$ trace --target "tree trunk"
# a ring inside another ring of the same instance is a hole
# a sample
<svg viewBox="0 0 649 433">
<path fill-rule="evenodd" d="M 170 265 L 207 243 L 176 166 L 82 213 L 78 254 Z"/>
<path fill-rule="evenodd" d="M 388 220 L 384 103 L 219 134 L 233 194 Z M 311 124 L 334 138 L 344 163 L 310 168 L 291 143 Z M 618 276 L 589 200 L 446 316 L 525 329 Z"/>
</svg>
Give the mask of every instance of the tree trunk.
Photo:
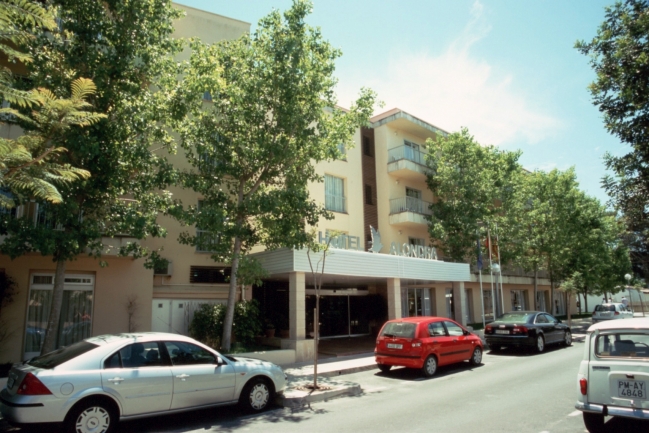
<svg viewBox="0 0 649 433">
<path fill-rule="evenodd" d="M 317 287 L 316 302 L 316 307 L 314 325 L 315 332 L 314 333 L 314 377 L 313 388 L 314 390 L 318 389 L 317 379 L 318 369 L 317 370 L 318 364 L 318 355 L 319 333 L 319 313 L 320 291 Z"/>
<path fill-rule="evenodd" d="M 239 237 L 235 237 L 233 256 L 231 266 L 231 272 L 227 307 L 223 327 L 223 333 L 221 341 L 221 349 L 225 351 L 229 351 L 231 346 L 232 328 L 233 324 L 234 310 L 236 301 L 237 273 L 239 262 L 239 257 L 241 249 L 241 241 Z"/>
<path fill-rule="evenodd" d="M 56 270 L 50 310 L 48 318 L 48 323 L 44 341 L 41 351 L 41 355 L 56 350 L 56 342 L 59 331 L 60 316 L 61 312 L 64 287 L 65 271 L 67 262 L 64 260 L 58 260 L 56 263 Z"/>
</svg>

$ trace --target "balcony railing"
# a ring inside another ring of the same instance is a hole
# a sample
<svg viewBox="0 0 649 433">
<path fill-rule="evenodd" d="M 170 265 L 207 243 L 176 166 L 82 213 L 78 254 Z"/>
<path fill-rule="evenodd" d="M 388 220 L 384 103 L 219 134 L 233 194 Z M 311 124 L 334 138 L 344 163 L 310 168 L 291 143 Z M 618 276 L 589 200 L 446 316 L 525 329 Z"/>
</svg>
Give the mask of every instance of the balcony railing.
<svg viewBox="0 0 649 433">
<path fill-rule="evenodd" d="M 432 215 L 432 210 L 430 209 L 431 203 L 417 198 L 411 197 L 406 197 L 408 196 L 390 200 L 390 214 L 395 214 L 405 212 L 411 212 L 419 214 L 428 216 Z"/>
<path fill-rule="evenodd" d="M 418 150 L 412 148 L 404 145 L 388 150 L 388 163 L 389 163 L 401 160 L 408 160 L 423 166 L 425 166 L 424 154 Z"/>
<path fill-rule="evenodd" d="M 325 208 L 330 211 L 344 213 L 346 212 L 346 198 L 342 196 L 339 196 L 327 194 L 325 196 Z"/>
</svg>

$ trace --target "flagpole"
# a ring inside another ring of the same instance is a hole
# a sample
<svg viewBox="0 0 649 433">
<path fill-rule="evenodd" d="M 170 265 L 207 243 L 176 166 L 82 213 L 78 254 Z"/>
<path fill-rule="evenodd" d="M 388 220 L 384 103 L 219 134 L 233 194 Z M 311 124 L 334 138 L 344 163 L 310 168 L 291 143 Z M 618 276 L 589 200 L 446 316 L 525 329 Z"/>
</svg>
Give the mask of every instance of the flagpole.
<svg viewBox="0 0 649 433">
<path fill-rule="evenodd" d="M 490 231 L 488 227 L 487 229 L 488 241 L 489 245 L 488 245 L 490 268 L 491 289 L 492 301 L 492 309 L 493 319 L 495 322 L 496 318 L 496 307 L 497 305 L 496 300 L 494 295 L 493 278 L 492 258 L 491 249 L 491 242 Z"/>
<path fill-rule="evenodd" d="M 495 224 L 496 234 L 496 250 L 499 268 L 500 278 L 500 290 L 501 300 L 502 310 L 503 314 L 505 312 L 504 305 L 503 281 L 502 272 L 501 262 L 500 258 L 499 243 L 497 228 L 497 223 Z"/>
</svg>

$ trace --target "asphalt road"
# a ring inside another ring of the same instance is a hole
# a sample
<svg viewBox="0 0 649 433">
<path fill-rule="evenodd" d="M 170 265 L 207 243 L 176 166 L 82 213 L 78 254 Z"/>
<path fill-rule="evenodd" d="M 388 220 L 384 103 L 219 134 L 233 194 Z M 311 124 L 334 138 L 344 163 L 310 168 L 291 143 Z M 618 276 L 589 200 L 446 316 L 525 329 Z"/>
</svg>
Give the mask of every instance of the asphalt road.
<svg viewBox="0 0 649 433">
<path fill-rule="evenodd" d="M 577 389 L 576 380 L 577 368 L 583 352 L 583 343 L 577 341 L 570 347 L 549 347 L 545 353 L 535 354 L 522 350 L 507 350 L 495 353 L 489 352 L 484 355 L 483 365 L 473 368 L 467 363 L 440 368 L 433 378 L 423 379 L 418 372 L 395 368 L 386 374 L 373 370 L 342 376 L 340 379 L 360 383 L 364 393 L 356 397 L 345 397 L 318 403 L 296 410 L 277 408 L 255 415 L 247 415 L 229 407 L 120 423 L 118 433 L 184 432 L 193 433 L 214 431 L 223 432 L 291 432 L 295 431 L 322 432 L 436 432 L 471 433 L 480 432 L 581 433 L 585 431 L 580 412 L 574 409 Z M 607 424 L 611 432 L 649 432 L 649 423 L 636 423 L 612 418 Z M 0 422 L 0 431 L 18 431 Z"/>
</svg>

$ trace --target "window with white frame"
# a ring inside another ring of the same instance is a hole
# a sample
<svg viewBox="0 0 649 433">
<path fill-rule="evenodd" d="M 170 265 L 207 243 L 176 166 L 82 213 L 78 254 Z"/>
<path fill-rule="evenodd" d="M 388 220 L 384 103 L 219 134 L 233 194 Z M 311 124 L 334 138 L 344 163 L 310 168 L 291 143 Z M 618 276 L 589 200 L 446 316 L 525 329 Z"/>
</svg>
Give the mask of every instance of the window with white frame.
<svg viewBox="0 0 649 433">
<path fill-rule="evenodd" d="M 325 209 L 336 212 L 346 212 L 346 206 L 344 190 L 344 179 L 329 175 L 325 175 Z"/>
<path fill-rule="evenodd" d="M 340 154 L 340 155 L 338 158 L 338 160 L 345 161 L 347 161 L 347 159 L 345 143 L 341 142 L 337 144 L 337 149 Z"/>
<path fill-rule="evenodd" d="M 215 233 L 208 230 L 203 230 L 199 223 L 196 226 L 196 252 L 214 252 L 219 241 L 219 237 L 218 233 Z M 203 207 L 203 200 L 198 200 L 198 210 L 200 211 L 201 207 Z"/>
</svg>

